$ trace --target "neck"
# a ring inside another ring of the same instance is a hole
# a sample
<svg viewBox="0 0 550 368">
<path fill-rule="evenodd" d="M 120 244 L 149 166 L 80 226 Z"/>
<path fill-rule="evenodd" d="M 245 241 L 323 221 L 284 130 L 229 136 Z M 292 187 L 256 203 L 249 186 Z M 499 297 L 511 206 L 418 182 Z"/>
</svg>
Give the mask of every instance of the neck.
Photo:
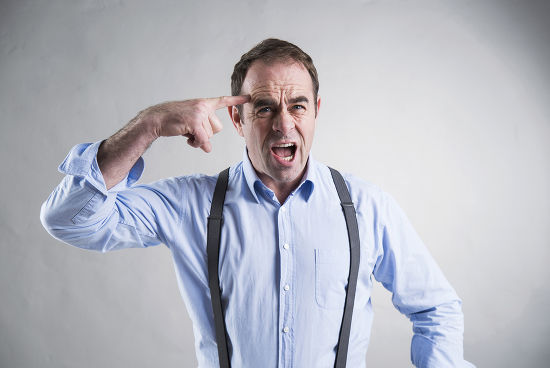
<svg viewBox="0 0 550 368">
<path fill-rule="evenodd" d="M 288 186 L 286 186 L 270 187 L 274 192 L 280 204 L 284 204 L 289 195 L 297 188 L 300 182 L 300 180 L 299 179 L 296 183 Z"/>
<path fill-rule="evenodd" d="M 299 186 L 306 171 L 307 165 L 306 165 L 300 174 L 294 180 L 281 182 L 275 180 L 269 176 L 265 174 L 261 173 L 257 171 L 256 172 L 261 181 L 270 189 L 274 192 L 280 204 L 283 204 L 291 193 Z"/>
</svg>

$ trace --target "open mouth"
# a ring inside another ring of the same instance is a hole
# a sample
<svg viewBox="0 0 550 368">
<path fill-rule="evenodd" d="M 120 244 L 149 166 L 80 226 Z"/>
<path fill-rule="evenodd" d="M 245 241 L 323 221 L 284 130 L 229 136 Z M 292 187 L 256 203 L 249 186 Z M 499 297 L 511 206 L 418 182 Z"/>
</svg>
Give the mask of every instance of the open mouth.
<svg viewBox="0 0 550 368">
<path fill-rule="evenodd" d="M 293 143 L 284 143 L 282 144 L 272 145 L 271 149 L 274 155 L 283 160 L 288 162 L 292 161 L 295 156 L 295 153 L 297 148 L 295 144 Z"/>
</svg>

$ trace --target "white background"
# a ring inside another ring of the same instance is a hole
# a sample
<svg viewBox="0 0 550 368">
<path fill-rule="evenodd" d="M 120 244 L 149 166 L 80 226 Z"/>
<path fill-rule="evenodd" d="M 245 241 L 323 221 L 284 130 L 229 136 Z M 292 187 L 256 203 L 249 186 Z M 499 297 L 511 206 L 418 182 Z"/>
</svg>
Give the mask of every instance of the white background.
<svg viewBox="0 0 550 368">
<path fill-rule="evenodd" d="M 62 177 L 55 169 L 74 144 L 100 140 L 114 133 L 143 108 L 162 101 L 229 94 L 231 69 L 240 56 L 263 38 L 276 37 L 296 43 L 312 56 L 319 72 L 322 102 L 313 153 L 319 160 L 379 185 L 398 201 L 462 299 L 465 316 L 465 357 L 480 367 L 546 367 L 550 358 L 550 293 L 548 264 L 550 249 L 550 30 L 546 23 L 550 15 L 548 1 L 240 1 L 2 1 L 0 7 L 0 155 L 2 162 L 0 209 L 0 367 L 188 367 L 196 365 L 191 324 L 179 295 L 169 251 L 164 247 L 99 254 L 72 248 L 48 236 L 39 223 L 39 207 Z M 244 145 L 223 110 L 218 113 L 226 127 L 213 141 L 213 153 L 190 149 L 181 138 L 161 139 L 145 154 L 146 168 L 142 181 L 198 172 L 213 174 L 240 159 Z M 391 304 L 390 295 L 378 285 L 373 297 L 376 315 L 367 360 L 369 367 L 409 367 L 411 325 Z"/>
</svg>

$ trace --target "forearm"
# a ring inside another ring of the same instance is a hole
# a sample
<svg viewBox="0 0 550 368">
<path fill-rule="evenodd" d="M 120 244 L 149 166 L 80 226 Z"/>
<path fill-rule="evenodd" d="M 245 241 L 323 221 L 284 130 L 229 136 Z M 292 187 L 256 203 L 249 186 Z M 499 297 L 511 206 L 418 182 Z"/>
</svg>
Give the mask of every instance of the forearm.
<svg viewBox="0 0 550 368">
<path fill-rule="evenodd" d="M 98 164 L 108 190 L 125 177 L 134 164 L 157 137 L 164 136 L 184 136 L 188 138 L 188 144 L 196 148 L 200 148 L 207 152 L 211 151 L 210 137 L 222 129 L 222 125 L 215 114 L 215 110 L 249 101 L 249 96 L 232 96 L 216 98 L 166 102 L 152 106 L 142 111 L 127 125 L 104 142 L 99 149 L 97 156 Z"/>
<path fill-rule="evenodd" d="M 217 109 L 249 101 L 248 95 L 217 98 L 167 102 L 152 106 L 142 111 L 123 128 L 102 143 L 76 145 L 71 151 L 59 168 L 66 176 L 43 205 L 41 211 L 41 220 L 44 226 L 53 236 L 73 245 L 101 250 L 133 246 L 146 246 L 158 243 L 160 239 L 156 220 L 157 212 L 153 210 L 151 202 L 157 201 L 155 208 L 165 208 L 168 202 L 174 207 L 178 207 L 180 199 L 178 186 L 167 182 L 169 192 L 175 192 L 175 198 L 159 198 L 160 194 L 157 190 L 147 190 L 131 188 L 143 171 L 143 163 L 140 157 L 156 138 L 162 136 L 185 136 L 189 145 L 209 152 L 211 148 L 209 139 L 223 127 L 213 112 Z M 173 210 L 171 217 L 177 217 L 178 210 Z"/>
<path fill-rule="evenodd" d="M 124 178 L 139 158 L 158 136 L 155 132 L 155 127 L 153 119 L 145 115 L 145 112 L 141 112 L 123 128 L 102 143 L 99 148 L 97 155 L 97 162 L 105 182 L 106 189 L 110 189 Z"/>
</svg>

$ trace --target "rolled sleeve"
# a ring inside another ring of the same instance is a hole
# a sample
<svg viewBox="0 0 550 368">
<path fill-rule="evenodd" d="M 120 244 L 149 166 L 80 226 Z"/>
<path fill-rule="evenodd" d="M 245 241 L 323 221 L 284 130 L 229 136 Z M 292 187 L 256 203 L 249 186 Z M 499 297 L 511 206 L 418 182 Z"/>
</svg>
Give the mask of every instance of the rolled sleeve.
<svg viewBox="0 0 550 368">
<path fill-rule="evenodd" d="M 85 143 L 74 146 L 61 164 L 58 169 L 63 174 L 68 175 L 85 177 L 86 181 L 94 188 L 105 196 L 110 192 L 115 192 L 127 189 L 139 180 L 144 170 L 144 161 L 141 156 L 133 166 L 125 178 L 112 188 L 107 191 L 103 176 L 97 162 L 97 153 L 102 141 L 92 143 Z"/>
</svg>

